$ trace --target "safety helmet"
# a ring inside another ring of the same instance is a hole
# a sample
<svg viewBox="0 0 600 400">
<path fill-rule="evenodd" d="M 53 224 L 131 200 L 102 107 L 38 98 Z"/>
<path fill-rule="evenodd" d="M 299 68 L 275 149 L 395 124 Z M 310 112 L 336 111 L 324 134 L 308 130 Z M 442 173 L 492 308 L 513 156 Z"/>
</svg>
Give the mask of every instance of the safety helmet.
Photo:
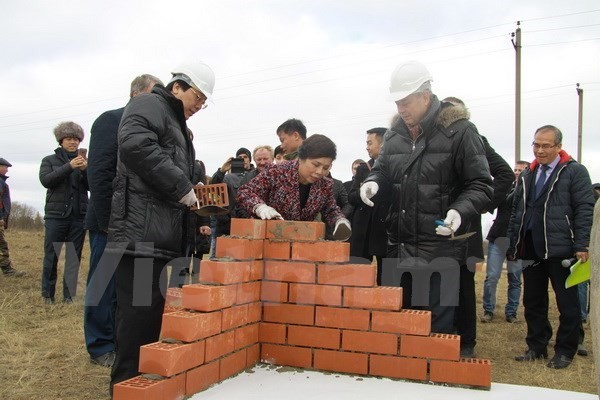
<svg viewBox="0 0 600 400">
<path fill-rule="evenodd" d="M 176 80 L 182 80 L 197 90 L 201 92 L 212 102 L 212 95 L 215 83 L 215 76 L 213 70 L 205 63 L 199 61 L 197 62 L 187 62 L 180 65 L 171 72 L 173 76 L 170 83 Z"/>
<path fill-rule="evenodd" d="M 399 64 L 392 73 L 390 81 L 390 95 L 388 96 L 388 100 L 397 101 L 402 99 L 415 92 L 425 83 L 434 80 L 426 67 L 421 62 L 412 60 Z"/>
</svg>

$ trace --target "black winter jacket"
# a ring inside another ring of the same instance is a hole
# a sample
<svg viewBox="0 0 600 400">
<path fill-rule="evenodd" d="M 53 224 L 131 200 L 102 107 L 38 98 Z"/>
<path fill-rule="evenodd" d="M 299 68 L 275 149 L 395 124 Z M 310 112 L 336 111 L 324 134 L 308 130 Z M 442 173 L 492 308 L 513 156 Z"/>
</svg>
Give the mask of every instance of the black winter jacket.
<svg viewBox="0 0 600 400">
<path fill-rule="evenodd" d="M 387 221 L 388 241 L 388 255 L 396 255 L 400 258 L 419 257 L 429 261 L 437 257 L 450 257 L 461 263 L 465 263 L 466 249 L 465 241 L 451 241 L 435 232 L 435 220 L 445 218 L 449 208 L 458 211 L 463 221 L 457 234 L 465 233 L 469 228 L 468 221 L 486 207 L 492 199 L 491 178 L 482 142 L 475 125 L 465 119 L 444 121 L 438 119 L 441 109 L 451 104 L 441 102 L 432 94 L 432 102 L 421 124 L 422 132 L 414 141 L 405 123 L 398 117 L 385 135 L 383 147 L 367 180 L 377 182 L 383 195 L 389 196 L 391 204 Z"/>
<path fill-rule="evenodd" d="M 587 169 L 582 165 L 573 160 L 565 151 L 561 149 L 559 163 L 553 171 L 546 184 L 545 189 L 533 204 L 539 212 L 539 222 L 536 217 L 532 234 L 543 241 L 544 253 L 541 258 L 565 259 L 573 256 L 575 252 L 588 252 L 591 228 L 593 219 L 594 197 L 590 189 L 591 182 Z M 520 174 L 514 194 L 513 209 L 508 230 L 510 245 L 507 254 L 514 259 L 524 257 L 525 214 L 531 187 L 535 185 L 537 161 L 533 161 L 530 166 Z"/>
<path fill-rule="evenodd" d="M 61 147 L 55 149 L 55 154 L 47 156 L 41 162 L 39 174 L 39 179 L 42 185 L 47 189 L 45 206 L 44 211 L 44 218 L 63 219 L 73 216 L 77 218 L 83 218 L 87 210 L 88 198 L 88 192 L 87 170 L 82 171 L 71 167 L 69 157 L 66 151 Z M 78 198 L 78 204 L 74 203 Z M 75 211 L 78 215 L 72 215 Z"/>
<path fill-rule="evenodd" d="M 135 97 L 126 106 L 119 128 L 117 173 L 115 181 L 109 230 L 109 242 L 126 242 L 126 254 L 143 257 L 155 257 L 169 260 L 184 255 L 193 244 L 194 238 L 184 238 L 184 232 L 188 231 L 183 225 L 188 208 L 178 201 L 191 190 L 195 167 L 195 151 L 188 133 L 182 103 L 162 86 L 157 84 L 150 94 L 142 94 Z M 147 246 L 135 246 L 140 242 L 151 242 L 154 248 Z"/>
</svg>

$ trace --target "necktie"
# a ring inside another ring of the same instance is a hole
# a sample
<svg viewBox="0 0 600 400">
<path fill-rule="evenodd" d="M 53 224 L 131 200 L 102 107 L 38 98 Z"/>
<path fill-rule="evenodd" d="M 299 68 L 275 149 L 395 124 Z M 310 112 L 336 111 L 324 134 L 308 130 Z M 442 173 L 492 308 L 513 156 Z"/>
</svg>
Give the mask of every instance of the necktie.
<svg viewBox="0 0 600 400">
<path fill-rule="evenodd" d="M 546 181 L 546 174 L 549 167 L 546 165 L 540 164 L 541 171 L 540 175 L 535 185 L 535 191 L 536 195 L 535 198 L 537 199 L 543 191 L 544 185 Z"/>
</svg>

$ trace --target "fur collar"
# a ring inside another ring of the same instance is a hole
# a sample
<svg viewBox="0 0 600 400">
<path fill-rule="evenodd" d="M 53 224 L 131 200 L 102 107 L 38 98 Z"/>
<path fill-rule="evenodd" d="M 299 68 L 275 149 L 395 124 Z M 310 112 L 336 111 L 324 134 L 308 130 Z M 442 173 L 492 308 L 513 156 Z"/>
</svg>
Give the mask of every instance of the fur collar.
<svg viewBox="0 0 600 400">
<path fill-rule="evenodd" d="M 453 105 L 450 103 L 442 103 L 442 108 L 438 116 L 437 120 L 438 124 L 442 125 L 444 128 L 448 128 L 452 124 L 457 121 L 463 119 L 470 120 L 470 113 L 466 107 L 462 105 Z"/>
</svg>

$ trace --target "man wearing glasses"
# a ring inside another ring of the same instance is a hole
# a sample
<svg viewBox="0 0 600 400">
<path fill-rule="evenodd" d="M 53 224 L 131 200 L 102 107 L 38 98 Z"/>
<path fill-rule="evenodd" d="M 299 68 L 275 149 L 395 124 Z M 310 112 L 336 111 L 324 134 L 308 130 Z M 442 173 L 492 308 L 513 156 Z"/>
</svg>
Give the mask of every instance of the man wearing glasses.
<svg viewBox="0 0 600 400">
<path fill-rule="evenodd" d="M 594 198 L 590 190 L 591 182 L 587 169 L 569 156 L 562 148 L 562 132 L 552 125 L 544 125 L 536 131 L 532 145 L 535 159 L 528 168 L 520 174 L 515 191 L 513 209 L 508 230 L 510 245 L 507 254 L 508 260 L 524 259 L 523 278 L 524 291 L 523 302 L 527 331 L 526 341 L 528 348 L 524 354 L 514 357 L 518 361 L 528 361 L 547 358 L 547 346 L 553 332 L 548 318 L 548 279 L 552 283 L 560 316 L 554 349 L 555 355 L 546 366 L 559 370 L 569 366 L 577 350 L 581 322 L 577 286 L 565 289 L 565 281 L 571 270 L 560 265 L 562 260 L 575 258 L 584 262 L 588 259 L 588 249 L 593 216 Z"/>
<path fill-rule="evenodd" d="M 205 101 L 211 98 L 216 78 L 211 68 L 200 61 L 182 65 L 172 72 L 173 77 L 166 87 L 157 83 L 149 94 L 133 97 L 125 108 L 118 131 L 118 160 L 112 200 L 106 252 L 119 258 L 115 274 L 117 300 L 116 323 L 116 356 L 111 375 L 111 388 L 115 384 L 138 375 L 139 346 L 158 341 L 165 300 L 160 289 L 166 287 L 166 274 L 160 275 L 168 261 L 185 256 L 184 222 L 190 206 L 197 202 L 192 184 L 199 180 L 194 147 L 185 121 L 206 106 Z"/>
</svg>

